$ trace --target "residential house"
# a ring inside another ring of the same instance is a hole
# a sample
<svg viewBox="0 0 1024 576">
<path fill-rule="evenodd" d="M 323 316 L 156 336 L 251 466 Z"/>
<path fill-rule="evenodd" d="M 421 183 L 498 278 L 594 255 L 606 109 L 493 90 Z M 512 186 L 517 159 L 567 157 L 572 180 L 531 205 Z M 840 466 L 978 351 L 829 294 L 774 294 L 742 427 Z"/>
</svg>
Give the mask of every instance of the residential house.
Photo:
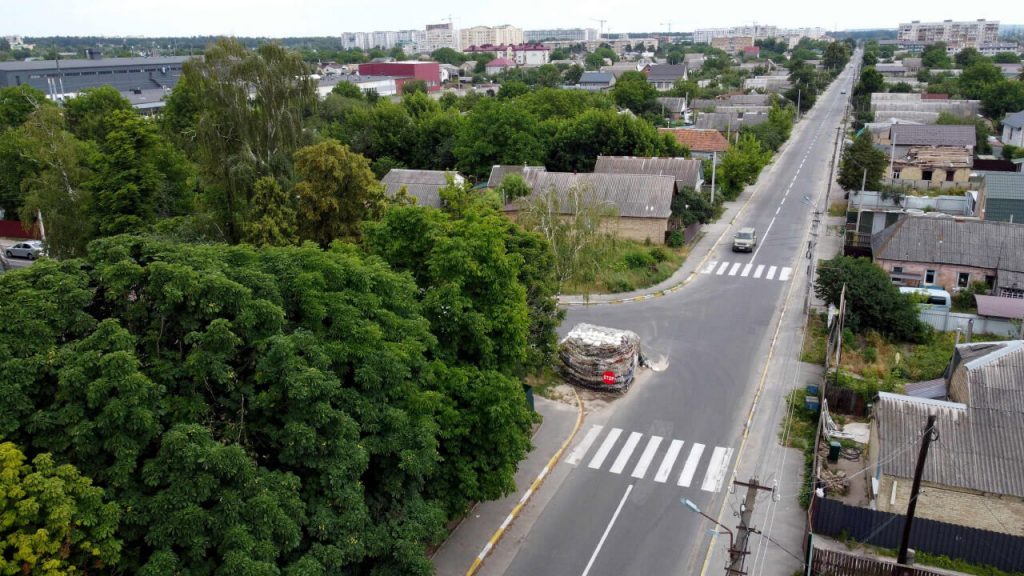
<svg viewBox="0 0 1024 576">
<path fill-rule="evenodd" d="M 461 70 L 459 67 L 449 64 L 442 63 L 440 66 L 440 75 L 442 84 L 450 82 L 457 82 L 461 74 Z"/>
<path fill-rule="evenodd" d="M 465 181 L 463 176 L 454 172 L 427 170 L 391 169 L 381 181 L 385 185 L 387 197 L 395 197 L 403 187 L 408 195 L 416 199 L 416 205 L 441 209 L 442 205 L 439 189 L 447 185 L 450 177 L 454 184 L 462 185 Z"/>
<path fill-rule="evenodd" d="M 1024 147 L 1024 111 L 1019 111 L 1008 115 L 1001 121 L 1003 127 L 1001 140 L 1004 145 L 1011 145 L 1019 147 Z"/>
<path fill-rule="evenodd" d="M 662 115 L 672 120 L 689 119 L 687 101 L 686 97 L 658 97 L 656 100 L 658 105 L 662 112 Z"/>
<path fill-rule="evenodd" d="M 723 132 L 730 138 L 741 128 L 755 126 L 768 121 L 768 112 L 737 112 L 733 111 L 721 112 L 706 112 L 708 113 L 695 112 L 695 127 L 699 129 L 711 129 Z"/>
<path fill-rule="evenodd" d="M 721 154 L 728 150 L 729 143 L 718 130 L 707 130 L 683 128 L 660 128 L 659 132 L 668 133 L 674 136 L 678 142 L 689 149 L 693 157 L 703 159 L 712 157 L 714 153 Z"/>
<path fill-rule="evenodd" d="M 903 67 L 909 75 L 914 76 L 922 69 L 922 58 L 916 57 L 905 57 L 902 61 Z"/>
<path fill-rule="evenodd" d="M 907 181 L 928 186 L 945 182 L 954 182 L 966 184 L 970 177 L 972 165 L 972 155 L 967 149 L 957 146 L 910 146 L 905 155 L 896 157 L 893 161 L 893 183 L 901 181 Z M 972 130 L 975 126 L 969 126 Z"/>
<path fill-rule="evenodd" d="M 1013 222 L 1024 225 L 1024 173 L 1014 172 L 985 172 L 982 188 L 979 195 L 978 212 L 979 217 L 989 221 Z"/>
<path fill-rule="evenodd" d="M 672 199 L 676 192 L 676 176 L 668 175 L 604 174 L 588 173 L 558 173 L 542 171 L 529 171 L 524 173 L 533 195 L 554 191 L 560 213 L 564 215 L 572 215 L 574 210 L 573 193 L 584 192 L 593 201 L 610 204 L 617 209 L 617 217 L 609 221 L 605 228 L 612 234 L 642 242 L 648 241 L 663 245 L 668 230 Z M 505 205 L 505 213 L 515 220 L 521 207 L 520 201 Z"/>
<path fill-rule="evenodd" d="M 528 181 L 532 178 L 532 172 L 543 172 L 547 169 L 543 166 L 502 165 L 494 165 L 491 170 L 487 184 L 487 188 L 495 189 L 501 184 L 506 176 L 510 174 L 518 174 Z"/>
<path fill-rule="evenodd" d="M 901 514 L 907 510 L 918 456 L 916 448 L 931 414 L 936 416 L 935 427 L 938 439 L 925 460 L 916 507 L 916 516 L 945 523 L 1016 535 L 1024 535 L 1024 414 L 1020 411 L 1024 398 L 1024 352 L 1020 341 L 1016 341 L 956 366 L 952 381 L 962 380 L 969 391 L 965 400 L 976 404 L 927 399 L 881 392 L 874 405 L 874 418 L 871 424 L 868 457 L 872 474 L 872 494 L 876 510 Z M 951 397 L 958 398 L 951 387 Z"/>
<path fill-rule="evenodd" d="M 517 68 L 516 61 L 505 58 L 497 58 L 492 60 L 485 65 L 485 70 L 487 74 L 491 75 L 500 73 L 513 68 Z"/>
<path fill-rule="evenodd" d="M 941 214 L 911 214 L 898 218 L 896 222 L 871 236 L 871 250 L 874 261 L 889 274 L 895 283 L 908 286 L 939 285 L 951 293 L 966 288 L 975 282 L 983 282 L 989 285 L 994 295 L 1011 295 L 1016 288 L 1015 284 L 1024 274 L 1024 224 L 965 218 L 956 218 Z"/>
<path fill-rule="evenodd" d="M 703 67 L 706 58 L 703 53 L 688 53 L 683 56 L 683 64 L 686 65 L 688 70 L 698 70 Z"/>
<path fill-rule="evenodd" d="M 475 74 L 477 62 L 474 60 L 470 60 L 463 63 L 459 68 L 462 76 L 471 76 Z"/>
<path fill-rule="evenodd" d="M 685 65 L 681 64 L 673 65 L 665 64 L 651 65 L 646 73 L 647 77 L 647 82 L 653 86 L 659 91 L 667 91 L 672 89 L 676 81 L 687 79 L 687 70 Z"/>
<path fill-rule="evenodd" d="M 615 85 L 616 77 L 610 73 L 606 72 L 587 71 L 582 74 L 577 86 L 581 89 L 587 90 L 598 91 L 608 90 Z"/>
<path fill-rule="evenodd" d="M 623 73 L 630 72 L 645 72 L 650 69 L 651 63 L 645 60 L 635 62 L 629 61 L 620 61 L 601 67 L 601 72 L 611 73 L 616 79 L 620 78 Z"/>
<path fill-rule="evenodd" d="M 1001 71 L 1005 78 L 1013 80 L 1019 78 L 1024 67 L 1021 63 L 997 63 L 996 65 Z"/>
<path fill-rule="evenodd" d="M 976 141 L 976 129 L 974 125 L 944 125 L 924 124 L 920 125 L 904 124 L 895 124 L 890 126 L 888 133 L 883 133 L 882 138 L 877 143 L 895 147 L 895 157 L 899 158 L 909 152 L 911 147 L 957 147 L 969 151 L 972 155 Z"/>
<path fill-rule="evenodd" d="M 765 92 L 780 93 L 787 91 L 792 87 L 787 75 L 773 75 L 762 75 L 744 79 L 743 84 L 744 90 L 760 90 Z"/>
<path fill-rule="evenodd" d="M 614 174 L 670 175 L 675 177 L 677 189 L 687 187 L 699 190 L 704 181 L 703 164 L 701 160 L 690 158 L 627 157 L 623 156 L 598 156 L 594 171 L 595 173 Z"/>
<path fill-rule="evenodd" d="M 743 47 L 742 52 L 744 58 L 751 59 L 755 59 L 759 58 L 760 54 L 760 47 L 755 45 L 753 46 L 747 46 Z"/>
</svg>

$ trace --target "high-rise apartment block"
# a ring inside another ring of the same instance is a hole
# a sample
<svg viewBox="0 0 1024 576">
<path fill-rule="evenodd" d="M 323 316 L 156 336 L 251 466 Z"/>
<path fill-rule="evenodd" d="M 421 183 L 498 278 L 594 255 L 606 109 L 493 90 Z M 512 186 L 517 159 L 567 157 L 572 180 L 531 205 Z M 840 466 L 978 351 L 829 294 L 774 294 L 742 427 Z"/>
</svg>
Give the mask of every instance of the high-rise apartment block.
<svg viewBox="0 0 1024 576">
<path fill-rule="evenodd" d="M 997 43 L 998 39 L 999 21 L 980 19 L 973 21 L 959 21 L 947 20 L 940 22 L 927 22 L 913 21 L 909 23 L 900 23 L 897 40 L 901 42 L 914 43 L 926 43 L 945 42 L 949 48 L 956 49 L 967 47 L 978 47 L 985 44 Z"/>
<path fill-rule="evenodd" d="M 504 25 L 491 27 L 487 26 L 476 26 L 459 30 L 460 44 L 463 50 L 470 46 L 493 45 L 515 45 L 522 44 L 524 40 L 523 29 L 506 24 Z"/>
<path fill-rule="evenodd" d="M 429 53 L 441 48 L 450 48 L 456 50 L 460 50 L 459 37 L 454 28 L 451 22 L 439 24 L 428 24 L 425 28 L 425 34 L 422 42 L 418 46 L 419 52 Z"/>
<path fill-rule="evenodd" d="M 562 40 L 580 42 L 594 41 L 599 39 L 599 33 L 597 29 L 589 28 L 573 28 L 571 29 L 560 29 L 526 30 L 524 33 L 524 40 L 528 43 L 535 43 L 548 40 Z"/>
</svg>

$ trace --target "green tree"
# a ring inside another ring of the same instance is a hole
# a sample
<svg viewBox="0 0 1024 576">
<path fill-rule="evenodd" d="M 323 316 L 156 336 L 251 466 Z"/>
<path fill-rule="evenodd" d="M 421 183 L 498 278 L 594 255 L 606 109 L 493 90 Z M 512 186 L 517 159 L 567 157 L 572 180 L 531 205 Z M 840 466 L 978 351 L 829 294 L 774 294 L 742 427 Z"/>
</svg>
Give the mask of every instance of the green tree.
<svg viewBox="0 0 1024 576">
<path fill-rule="evenodd" d="M 401 89 L 401 93 L 404 95 L 408 95 L 418 93 L 427 93 L 427 86 L 425 81 L 416 79 L 408 80 L 403 83 Z"/>
<path fill-rule="evenodd" d="M 676 155 L 674 150 L 662 150 L 663 141 L 651 124 L 642 119 L 618 113 L 612 110 L 591 109 L 583 112 L 574 118 L 558 122 L 556 131 L 551 138 L 548 158 L 545 164 L 554 171 L 575 172 L 592 172 L 598 155 L 640 156 Z"/>
<path fill-rule="evenodd" d="M 612 89 L 612 95 L 617 105 L 630 110 L 637 115 L 642 115 L 655 112 L 656 106 L 657 90 L 647 80 L 646 76 L 639 72 L 629 71 L 622 74 L 616 82 Z"/>
<path fill-rule="evenodd" d="M 454 151 L 459 171 L 465 174 L 481 178 L 489 174 L 491 167 L 498 164 L 542 165 L 545 155 L 545 143 L 540 125 L 535 116 L 514 101 L 493 99 L 483 100 L 469 112 L 456 139 Z"/>
<path fill-rule="evenodd" d="M 911 299 L 901 294 L 886 272 L 866 258 L 854 258 L 841 255 L 822 263 L 817 269 L 818 274 L 814 284 L 815 295 L 828 303 L 837 306 L 844 286 L 846 290 L 846 325 L 855 332 L 874 330 L 902 341 L 923 342 L 929 334 L 927 328 L 918 318 L 917 308 Z"/>
<path fill-rule="evenodd" d="M 98 236 L 141 231 L 152 225 L 158 216 L 167 217 L 190 213 L 188 200 L 190 168 L 183 155 L 162 137 L 156 125 L 131 110 L 116 110 L 105 119 L 106 135 L 99 147 L 100 153 L 96 162 L 94 178 L 88 183 L 92 190 L 91 216 Z"/>
<path fill-rule="evenodd" d="M 253 213 L 250 217 L 244 241 L 259 246 L 281 246 L 295 243 L 298 240 L 296 214 L 293 197 L 285 192 L 272 177 L 262 177 L 256 181 L 251 204 Z"/>
<path fill-rule="evenodd" d="M 536 69 L 536 85 L 541 87 L 556 88 L 561 86 L 563 81 L 561 72 L 554 65 L 548 64 L 544 64 Z"/>
<path fill-rule="evenodd" d="M 130 102 L 122 96 L 118 90 L 111 86 L 103 86 L 95 88 L 87 88 L 65 103 L 65 115 L 69 129 L 78 139 L 89 140 L 99 143 L 105 140 L 107 132 L 111 129 L 107 121 L 114 112 L 119 111 L 133 112 Z"/>
<path fill-rule="evenodd" d="M 983 59 L 964 69 L 958 80 L 961 94 L 970 99 L 981 99 L 990 88 L 1002 82 L 1006 82 L 1000 68 L 991 63 L 987 59 Z"/>
<path fill-rule="evenodd" d="M 517 220 L 524 229 L 541 234 L 551 247 L 554 255 L 554 275 L 560 287 L 572 280 L 590 280 L 599 272 L 599 249 L 606 235 L 602 227 L 609 219 L 617 216 L 615 210 L 599 198 L 591 187 L 582 186 L 569 189 L 564 195 L 553 189 L 537 191 L 532 195 L 519 201 L 520 208 Z"/>
<path fill-rule="evenodd" d="M 39 574 L 45 576 L 64 576 L 88 572 L 118 565 L 122 544 L 115 536 L 120 514 L 117 504 L 104 502 L 104 491 L 70 464 L 57 465 L 51 454 L 40 454 L 28 465 L 24 455 L 12 442 L 0 442 L 0 516 L 4 531 L 0 539 L 0 574 Z"/>
<path fill-rule="evenodd" d="M 512 100 L 524 95 L 530 92 L 530 88 L 526 83 L 519 80 L 513 80 L 502 83 L 497 95 L 499 99 Z"/>
<path fill-rule="evenodd" d="M 464 122 L 464 117 L 456 110 L 450 109 L 432 113 L 421 117 L 415 127 L 412 149 L 410 153 L 410 165 L 432 170 L 449 170 L 454 169 L 456 165 L 455 148 L 458 136 Z"/>
<path fill-rule="evenodd" d="M 825 68 L 836 73 L 842 70 L 846 65 L 850 58 L 851 54 L 850 50 L 847 44 L 839 42 L 832 42 L 825 49 L 822 63 Z"/>
<path fill-rule="evenodd" d="M 875 148 L 870 133 L 865 131 L 856 138 L 851 146 L 845 148 L 841 159 L 837 181 L 844 190 L 858 190 L 862 189 L 869 190 L 880 190 L 883 177 L 887 168 L 888 158 L 886 153 Z"/>
<path fill-rule="evenodd" d="M 528 196 L 531 192 L 531 188 L 523 177 L 519 174 L 512 173 L 505 176 L 496 190 L 498 192 L 503 204 L 507 204 L 521 198 Z"/>
<path fill-rule="evenodd" d="M 297 199 L 300 236 L 326 247 L 337 238 L 351 238 L 358 235 L 360 223 L 366 218 L 375 218 L 381 210 L 384 195 L 382 186 L 376 181 L 366 159 L 334 140 L 327 140 L 318 144 L 302 148 L 295 153 L 295 165 L 297 174 L 301 179 L 295 186 L 293 193 Z"/>
<path fill-rule="evenodd" d="M 197 159 L 204 183 L 205 199 L 231 241 L 238 241 L 244 233 L 253 184 L 260 176 L 290 177 L 292 155 L 307 139 L 303 126 L 303 117 L 315 101 L 315 89 L 300 56 L 275 44 L 265 44 L 254 50 L 249 50 L 238 40 L 222 39 L 208 47 L 202 60 L 190 60 L 184 65 L 183 79 L 195 93 L 202 106 L 196 129 Z"/>
<path fill-rule="evenodd" d="M 18 217 L 18 211 L 23 203 L 26 191 L 22 185 L 22 181 L 28 181 L 37 171 L 39 166 L 32 157 L 24 152 L 31 146 L 24 129 L 14 129 L 0 130 L 0 209 L 5 210 L 5 219 L 14 219 Z"/>
<path fill-rule="evenodd" d="M 885 82 L 881 74 L 873 67 L 866 67 L 861 71 L 860 78 L 855 89 L 856 93 L 870 96 L 870 94 L 884 91 Z"/>
<path fill-rule="evenodd" d="M 565 84 L 570 86 L 579 84 L 580 79 L 584 71 L 583 67 L 577 64 L 574 64 L 565 70 Z"/>
<path fill-rule="evenodd" d="M 992 58 L 994 63 L 1017 63 L 1021 62 L 1021 58 L 1018 54 L 1011 52 L 1000 52 L 995 54 Z"/>
<path fill-rule="evenodd" d="M 365 99 L 362 90 L 356 85 L 350 82 L 338 82 L 332 89 L 330 93 L 346 98 L 351 98 L 359 100 Z"/>
<path fill-rule="evenodd" d="M 717 180 L 725 199 L 734 199 L 740 194 L 746 185 L 755 183 L 761 170 L 771 160 L 771 152 L 765 149 L 753 134 L 741 134 L 737 143 L 724 153 L 717 168 Z"/>
<path fill-rule="evenodd" d="M 955 55 L 954 60 L 957 65 L 962 69 L 965 69 L 979 62 L 986 60 L 984 56 L 976 49 L 972 47 L 967 47 L 962 49 Z"/>
<path fill-rule="evenodd" d="M 433 51 L 430 56 L 432 60 L 440 63 L 444 63 L 455 66 L 460 66 L 469 59 L 466 55 L 447 47 L 443 47 Z"/>
<path fill-rule="evenodd" d="M 22 127 L 23 141 L 28 147 L 22 152 L 32 159 L 36 169 L 21 183 L 25 196 L 20 212 L 22 222 L 29 226 L 41 215 L 45 227 L 47 248 L 50 256 L 61 258 L 82 255 L 93 230 L 92 221 L 86 217 L 91 200 L 87 184 L 92 173 L 87 161 L 96 153 L 91 143 L 79 140 L 64 128 L 64 120 L 60 110 L 53 107 L 43 107 L 32 113 Z"/>
<path fill-rule="evenodd" d="M 1009 113 L 1024 110 L 1024 82 L 1002 79 L 987 86 L 981 97 L 983 109 L 987 117 L 1000 121 Z"/>
<path fill-rule="evenodd" d="M 164 107 L 158 119 L 165 136 L 173 142 L 192 159 L 196 158 L 197 136 L 197 129 L 200 113 L 203 107 L 203 103 L 199 94 L 185 77 L 181 77 L 171 92 L 166 98 Z"/>
<path fill-rule="evenodd" d="M 0 133 L 9 128 L 16 128 L 22 125 L 33 111 L 41 107 L 51 105 L 45 94 L 27 84 L 22 84 L 18 86 L 0 88 Z"/>
<path fill-rule="evenodd" d="M 921 54 L 922 62 L 922 67 L 930 69 L 946 69 L 951 68 L 952 62 L 948 56 L 946 43 L 938 42 L 929 45 L 925 47 Z"/>
</svg>

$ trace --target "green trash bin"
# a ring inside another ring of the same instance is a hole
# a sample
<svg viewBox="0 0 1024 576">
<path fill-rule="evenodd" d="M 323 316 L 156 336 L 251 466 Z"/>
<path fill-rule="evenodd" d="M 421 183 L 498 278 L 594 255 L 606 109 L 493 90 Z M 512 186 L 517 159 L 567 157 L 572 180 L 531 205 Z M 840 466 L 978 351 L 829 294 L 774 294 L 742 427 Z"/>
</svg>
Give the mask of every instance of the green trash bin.
<svg viewBox="0 0 1024 576">
<path fill-rule="evenodd" d="M 835 463 L 838 461 L 842 448 L 840 442 L 834 440 L 829 443 L 829 448 L 827 460 L 830 462 Z"/>
</svg>

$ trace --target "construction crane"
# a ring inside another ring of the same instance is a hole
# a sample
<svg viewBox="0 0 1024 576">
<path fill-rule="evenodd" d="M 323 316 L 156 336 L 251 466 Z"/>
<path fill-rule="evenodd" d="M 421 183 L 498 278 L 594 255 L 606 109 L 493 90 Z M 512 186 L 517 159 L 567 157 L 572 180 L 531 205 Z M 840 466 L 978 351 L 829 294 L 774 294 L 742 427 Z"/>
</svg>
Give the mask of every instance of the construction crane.
<svg viewBox="0 0 1024 576">
<path fill-rule="evenodd" d="M 660 25 L 667 26 L 667 33 L 671 35 L 671 30 L 673 22 L 673 21 L 669 20 L 671 21 L 660 23 Z"/>
<path fill-rule="evenodd" d="M 591 20 L 599 22 L 600 24 L 599 38 L 598 39 L 599 41 L 603 40 L 603 32 L 604 26 L 607 21 L 606 19 L 601 19 L 591 18 Z"/>
</svg>

